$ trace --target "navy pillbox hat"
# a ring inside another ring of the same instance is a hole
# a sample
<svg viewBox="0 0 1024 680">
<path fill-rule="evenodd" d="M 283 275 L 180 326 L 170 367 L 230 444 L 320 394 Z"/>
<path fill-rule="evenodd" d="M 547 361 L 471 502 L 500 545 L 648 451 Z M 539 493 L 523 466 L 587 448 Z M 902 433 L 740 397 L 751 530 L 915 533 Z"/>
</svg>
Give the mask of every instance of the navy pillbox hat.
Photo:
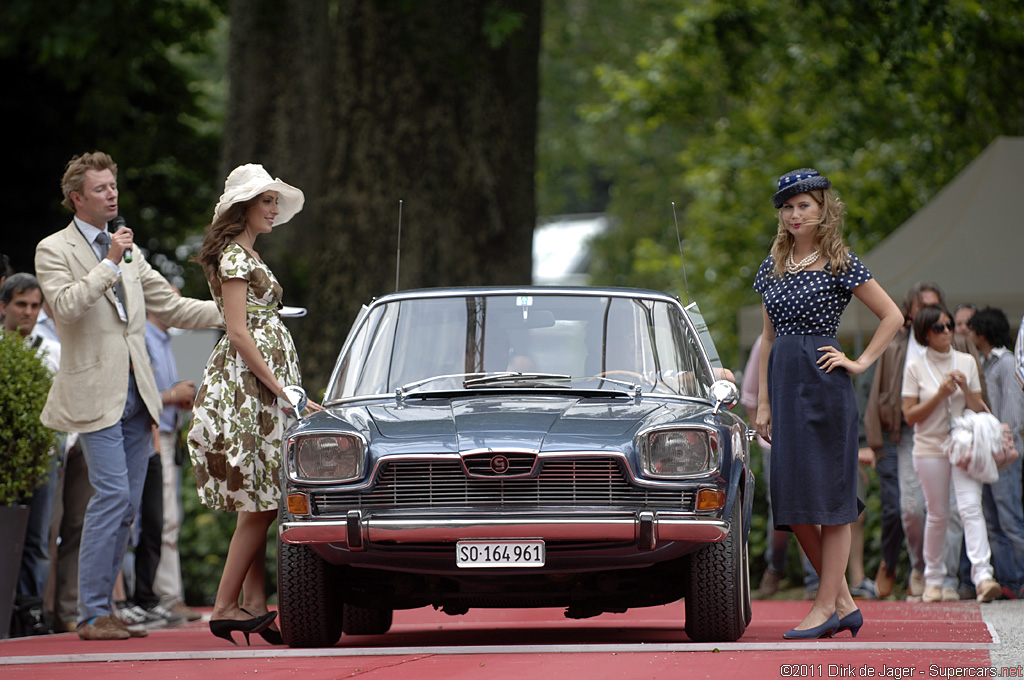
<svg viewBox="0 0 1024 680">
<path fill-rule="evenodd" d="M 788 172 L 780 177 L 778 181 L 778 192 L 773 195 L 772 200 L 775 208 L 779 210 L 787 199 L 795 195 L 812 191 L 829 189 L 832 185 L 829 179 L 820 175 L 816 170 L 809 168 L 803 168 Z"/>
</svg>

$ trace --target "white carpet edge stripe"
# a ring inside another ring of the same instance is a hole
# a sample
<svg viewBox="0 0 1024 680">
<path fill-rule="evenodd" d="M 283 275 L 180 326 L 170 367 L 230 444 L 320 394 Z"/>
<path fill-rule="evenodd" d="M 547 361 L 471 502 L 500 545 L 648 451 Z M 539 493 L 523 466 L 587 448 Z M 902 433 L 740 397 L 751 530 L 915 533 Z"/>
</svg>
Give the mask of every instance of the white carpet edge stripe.
<svg viewBox="0 0 1024 680">
<path fill-rule="evenodd" d="M 7 657 L 0 658 L 0 666 L 78 663 L 122 663 L 152 661 L 271 658 L 299 658 L 401 656 L 428 656 L 490 654 L 587 653 L 631 653 L 768 651 L 772 652 L 857 650 L 914 651 L 946 651 L 993 650 L 1001 646 L 994 630 L 990 630 L 994 640 L 989 643 L 914 642 L 873 642 L 837 641 L 733 643 L 678 643 L 587 645 L 513 645 L 477 646 L 373 647 L 340 647 L 309 649 L 277 649 L 206 651 L 150 652 L 134 655 L 121 653 L 113 654 L 63 654 L 59 655 Z"/>
</svg>

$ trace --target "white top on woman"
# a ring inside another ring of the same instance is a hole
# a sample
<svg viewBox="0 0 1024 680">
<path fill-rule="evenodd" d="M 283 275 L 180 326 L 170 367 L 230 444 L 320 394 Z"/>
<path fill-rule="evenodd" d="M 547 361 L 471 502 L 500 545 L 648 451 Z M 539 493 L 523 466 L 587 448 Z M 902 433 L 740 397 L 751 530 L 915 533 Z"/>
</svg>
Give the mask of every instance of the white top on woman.
<svg viewBox="0 0 1024 680">
<path fill-rule="evenodd" d="M 943 354 L 928 347 L 923 355 L 909 359 L 905 369 L 902 390 L 902 397 L 916 398 L 922 403 L 933 397 L 939 390 L 939 386 L 954 369 L 965 374 L 970 392 L 981 392 L 981 387 L 976 362 L 971 355 L 952 349 Z M 923 420 L 914 426 L 913 457 L 946 457 L 942 445 L 949 433 L 951 420 L 961 416 L 966 406 L 966 396 L 962 389 L 957 389 L 953 394 Z"/>
</svg>

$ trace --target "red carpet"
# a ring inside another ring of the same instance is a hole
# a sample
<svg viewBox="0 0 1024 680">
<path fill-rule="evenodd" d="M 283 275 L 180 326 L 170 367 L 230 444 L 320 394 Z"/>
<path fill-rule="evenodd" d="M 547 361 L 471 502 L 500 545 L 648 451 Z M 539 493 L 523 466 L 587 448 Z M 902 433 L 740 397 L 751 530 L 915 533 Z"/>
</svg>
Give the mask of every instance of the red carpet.
<svg viewBox="0 0 1024 680">
<path fill-rule="evenodd" d="M 807 642 L 783 641 L 780 636 L 800 620 L 809 605 L 802 601 L 755 601 L 753 620 L 740 642 L 714 645 L 691 643 L 682 631 L 682 603 L 577 621 L 565 619 L 559 610 L 475 610 L 462 617 L 450 617 L 430 609 L 396 612 L 392 631 L 383 636 L 346 637 L 334 648 L 306 650 L 273 647 L 254 636 L 251 647 L 234 647 L 211 635 L 203 622 L 151 632 L 147 638 L 105 642 L 83 641 L 69 634 L 0 641 L 0 676 L 6 680 L 30 679 L 133 678 L 340 678 L 369 673 L 391 680 L 434 678 L 483 678 L 490 680 L 534 678 L 543 673 L 545 680 L 567 679 L 708 677 L 712 678 L 849 677 L 952 677 L 954 669 L 988 667 L 993 640 L 975 602 L 918 604 L 890 601 L 860 603 L 866 622 L 857 639 L 844 632 L 836 639 Z"/>
</svg>

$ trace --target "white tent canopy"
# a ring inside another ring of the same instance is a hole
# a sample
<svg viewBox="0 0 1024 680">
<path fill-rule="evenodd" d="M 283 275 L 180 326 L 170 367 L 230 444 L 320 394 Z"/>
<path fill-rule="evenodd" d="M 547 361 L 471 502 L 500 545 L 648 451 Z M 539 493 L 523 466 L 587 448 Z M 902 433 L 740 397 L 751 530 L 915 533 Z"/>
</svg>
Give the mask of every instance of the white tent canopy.
<svg viewBox="0 0 1024 680">
<path fill-rule="evenodd" d="M 900 304 L 911 285 L 919 281 L 934 281 L 945 291 L 947 304 L 951 309 L 961 303 L 998 307 L 1007 312 L 1014 332 L 1024 313 L 1024 149 L 1024 137 L 999 137 L 927 204 L 861 259 L 885 290 Z M 857 345 L 868 342 L 877 325 L 877 319 L 864 304 L 854 298 L 843 317 L 839 330 L 840 338 L 852 339 Z M 760 331 L 760 307 L 742 309 L 740 319 L 741 345 L 749 347 Z"/>
</svg>

